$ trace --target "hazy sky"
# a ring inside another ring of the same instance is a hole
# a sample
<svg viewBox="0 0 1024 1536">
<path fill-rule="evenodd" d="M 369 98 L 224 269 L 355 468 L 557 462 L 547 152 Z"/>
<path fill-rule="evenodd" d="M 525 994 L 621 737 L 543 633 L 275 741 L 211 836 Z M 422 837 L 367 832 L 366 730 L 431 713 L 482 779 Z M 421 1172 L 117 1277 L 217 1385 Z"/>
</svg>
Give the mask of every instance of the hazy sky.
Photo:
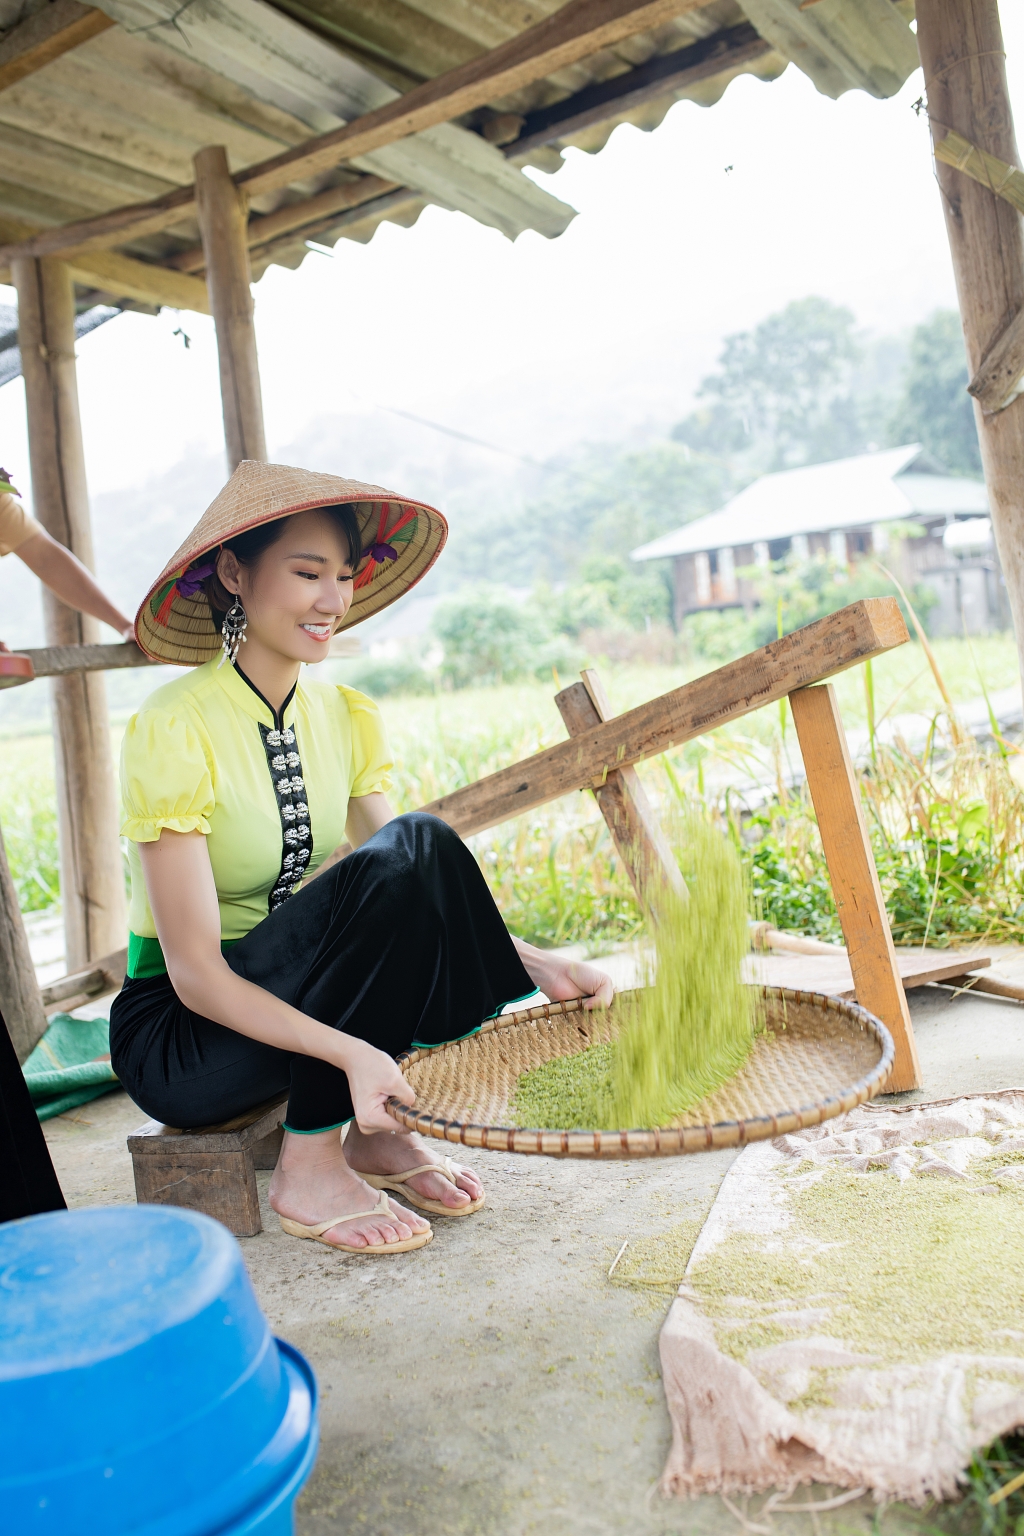
<svg viewBox="0 0 1024 1536">
<path fill-rule="evenodd" d="M 562 172 L 537 179 L 580 212 L 566 234 L 551 242 L 529 232 L 513 244 L 464 216 L 429 208 L 412 231 L 385 224 L 367 247 L 342 240 L 333 258 L 312 254 L 297 273 L 273 267 L 254 290 L 268 439 L 273 458 L 312 417 L 361 415 L 378 403 L 416 412 L 530 456 L 544 458 L 585 438 L 606 440 L 661 431 L 686 411 L 697 379 L 713 364 L 723 336 L 810 292 L 847 304 L 872 332 L 899 330 L 956 300 L 925 121 L 910 106 L 923 90 L 919 73 L 888 103 L 855 91 L 832 103 L 793 67 L 771 85 L 741 76 L 713 109 L 678 103 L 653 135 L 621 126 L 599 157 L 569 150 Z M 137 486 L 196 450 L 207 453 L 223 443 L 212 320 L 164 311 L 158 318 L 126 315 L 79 343 L 79 378 L 91 491 Z M 0 460 L 28 485 L 21 381 L 0 389 Z M 1005 4 L 1003 19 L 1014 98 L 1024 114 L 1024 6 Z M 192 338 L 189 351 L 173 333 L 181 325 Z"/>
</svg>

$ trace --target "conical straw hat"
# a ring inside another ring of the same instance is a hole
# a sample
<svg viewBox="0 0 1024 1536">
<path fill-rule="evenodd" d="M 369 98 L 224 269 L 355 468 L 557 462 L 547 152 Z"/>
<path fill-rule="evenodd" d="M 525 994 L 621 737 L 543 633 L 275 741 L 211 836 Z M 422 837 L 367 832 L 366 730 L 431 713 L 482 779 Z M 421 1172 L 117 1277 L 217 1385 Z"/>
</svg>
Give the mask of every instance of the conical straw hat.
<svg viewBox="0 0 1024 1536">
<path fill-rule="evenodd" d="M 185 666 L 202 664 L 216 655 L 222 644 L 206 594 L 195 579 L 182 581 L 188 571 L 227 540 L 262 523 L 321 506 L 350 503 L 357 513 L 365 555 L 356 574 L 353 602 L 341 626 L 346 629 L 382 610 L 414 585 L 434 564 L 448 536 L 444 515 L 424 503 L 400 497 L 383 488 L 327 474 L 253 461 L 243 461 L 149 590 L 136 616 L 135 635 L 142 650 L 155 660 Z"/>
</svg>

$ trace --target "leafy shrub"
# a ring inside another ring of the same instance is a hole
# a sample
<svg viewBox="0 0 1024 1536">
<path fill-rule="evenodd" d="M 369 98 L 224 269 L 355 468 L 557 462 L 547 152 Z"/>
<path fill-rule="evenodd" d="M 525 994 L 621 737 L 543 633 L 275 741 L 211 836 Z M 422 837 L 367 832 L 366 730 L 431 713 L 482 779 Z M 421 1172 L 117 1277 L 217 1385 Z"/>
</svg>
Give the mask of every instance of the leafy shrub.
<svg viewBox="0 0 1024 1536">
<path fill-rule="evenodd" d="M 435 685 L 428 673 L 414 660 L 400 658 L 366 658 L 347 667 L 341 680 L 346 684 L 362 691 L 374 698 L 395 694 L 427 694 L 433 691 Z"/>
<path fill-rule="evenodd" d="M 454 688 L 512 682 L 525 676 L 545 676 L 554 668 L 569 672 L 575 669 L 577 655 L 567 637 L 553 630 L 540 602 L 521 603 L 510 593 L 498 587 L 479 586 L 456 595 L 438 606 L 431 626 L 444 647 L 441 675 Z"/>
<path fill-rule="evenodd" d="M 30 778 L 15 794 L 4 799 L 0 811 L 4 843 L 21 910 L 25 912 L 42 911 L 58 903 L 60 899 L 60 879 L 56 812 L 52 783 Z"/>
</svg>

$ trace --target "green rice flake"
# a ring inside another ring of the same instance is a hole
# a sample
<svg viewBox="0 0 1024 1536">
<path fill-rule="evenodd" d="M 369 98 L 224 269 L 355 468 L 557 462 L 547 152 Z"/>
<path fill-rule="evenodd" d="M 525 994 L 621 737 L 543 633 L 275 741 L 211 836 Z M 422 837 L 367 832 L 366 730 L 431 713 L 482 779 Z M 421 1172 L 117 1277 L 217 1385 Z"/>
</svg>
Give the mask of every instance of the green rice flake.
<svg viewBox="0 0 1024 1536">
<path fill-rule="evenodd" d="M 902 1183 L 887 1171 L 856 1172 L 840 1166 L 829 1167 L 802 1189 L 788 1187 L 785 1201 L 792 1220 L 780 1240 L 738 1232 L 714 1248 L 687 1276 L 714 1324 L 720 1350 L 745 1363 L 751 1351 L 805 1336 L 799 1315 L 804 1308 L 826 1308 L 828 1320 L 820 1330 L 843 1341 L 849 1348 L 886 1366 L 927 1360 L 946 1354 L 1020 1355 L 1024 1341 L 1024 1190 L 1018 1185 L 991 1186 L 985 1178 L 995 1158 L 980 1160 L 965 1180 L 915 1175 Z"/>
<path fill-rule="evenodd" d="M 741 964 L 748 948 L 748 890 L 739 857 L 726 833 L 692 812 L 682 827 L 687 894 L 659 889 L 652 921 L 656 960 L 648 985 L 616 1000 L 619 1031 L 613 1044 L 593 1046 L 574 1056 L 558 1058 L 521 1075 L 510 1107 L 517 1124 L 534 1128 L 573 1129 L 641 1128 L 669 1125 L 740 1070 L 750 1053 L 760 1020 L 758 993 L 741 981 Z"/>
</svg>

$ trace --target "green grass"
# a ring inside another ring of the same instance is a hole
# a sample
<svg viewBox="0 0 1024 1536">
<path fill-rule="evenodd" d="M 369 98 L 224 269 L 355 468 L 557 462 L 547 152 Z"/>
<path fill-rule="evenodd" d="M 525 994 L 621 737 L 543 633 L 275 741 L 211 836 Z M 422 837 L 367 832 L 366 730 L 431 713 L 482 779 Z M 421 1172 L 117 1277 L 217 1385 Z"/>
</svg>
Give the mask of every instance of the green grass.
<svg viewBox="0 0 1024 1536">
<path fill-rule="evenodd" d="M 1024 826 L 1017 789 L 1005 763 L 978 757 L 953 771 L 936 757 L 926 764 L 911 754 L 891 754 L 874 780 L 866 781 L 866 805 L 882 881 L 891 905 L 898 940 L 945 943 L 959 936 L 1024 937 Z M 637 937 L 643 925 L 633 891 L 592 796 L 584 791 L 470 840 L 510 929 L 539 946 L 583 944 L 591 953 Z M 422 696 L 389 696 L 381 702 L 397 761 L 393 802 L 399 811 L 415 808 L 566 738 L 553 696 L 570 678 Z M 743 835 L 751 881 L 762 913 L 779 927 L 835 938 L 839 932 L 816 827 L 805 798 L 783 793 Z M 24 909 L 47 907 L 59 892 L 51 741 L 47 734 L 7 738 L 0 747 L 0 819 Z M 792 721 L 781 740 L 779 710 L 772 705 L 639 768 L 652 800 L 666 810 L 746 769 L 763 776 L 799 761 Z M 990 691 L 1015 684 L 1018 661 L 1012 637 L 934 641 L 936 656 L 955 701 L 979 696 L 978 668 Z M 874 718 L 880 722 L 888 712 L 936 711 L 941 701 L 921 648 L 913 642 L 874 661 Z M 616 713 L 651 699 L 709 668 L 697 662 L 672 666 L 601 666 Z M 863 730 L 869 714 L 863 667 L 835 679 L 845 723 Z M 111 730 L 115 755 L 123 726 Z"/>
</svg>

